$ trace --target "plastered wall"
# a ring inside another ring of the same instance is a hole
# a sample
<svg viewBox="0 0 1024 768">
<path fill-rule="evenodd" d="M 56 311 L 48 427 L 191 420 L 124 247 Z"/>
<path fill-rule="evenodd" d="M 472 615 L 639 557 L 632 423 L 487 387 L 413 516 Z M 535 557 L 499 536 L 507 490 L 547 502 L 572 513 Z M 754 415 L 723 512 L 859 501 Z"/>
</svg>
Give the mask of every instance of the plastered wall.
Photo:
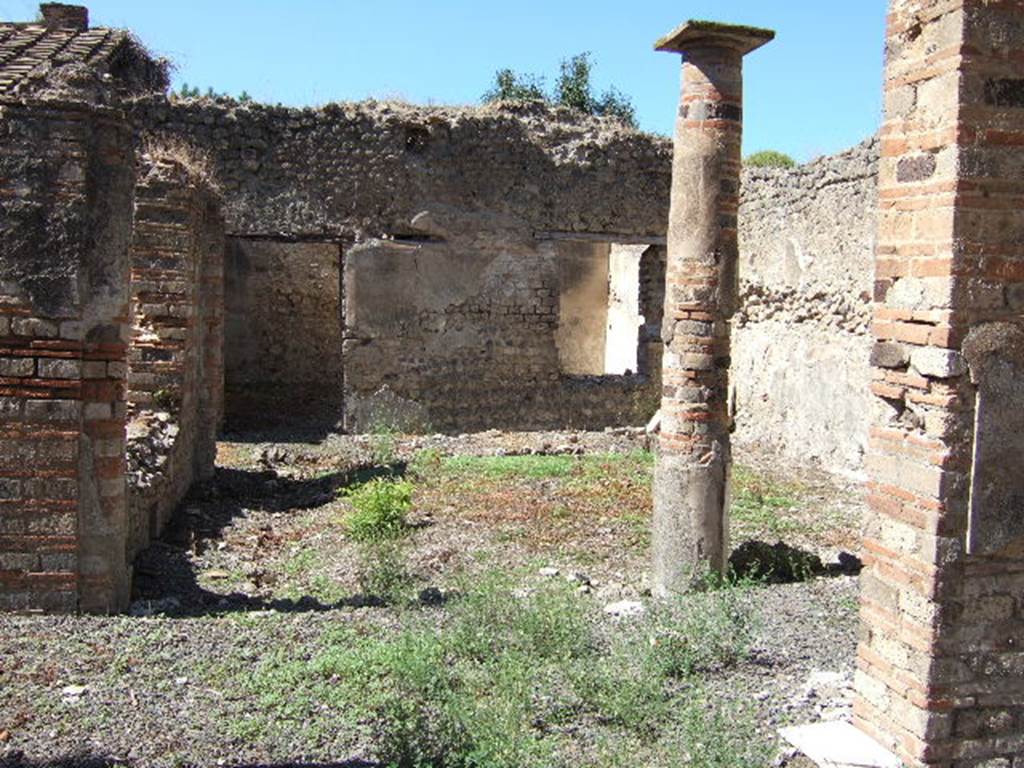
<svg viewBox="0 0 1024 768">
<path fill-rule="evenodd" d="M 869 320 L 874 288 L 873 250 L 876 234 L 878 143 L 872 140 L 839 154 L 792 169 L 746 169 L 742 177 L 740 219 L 740 304 L 734 322 L 731 380 L 737 409 L 735 438 L 741 443 L 764 446 L 800 462 L 815 462 L 831 470 L 861 472 L 868 431 L 869 386 L 871 382 Z"/>
</svg>

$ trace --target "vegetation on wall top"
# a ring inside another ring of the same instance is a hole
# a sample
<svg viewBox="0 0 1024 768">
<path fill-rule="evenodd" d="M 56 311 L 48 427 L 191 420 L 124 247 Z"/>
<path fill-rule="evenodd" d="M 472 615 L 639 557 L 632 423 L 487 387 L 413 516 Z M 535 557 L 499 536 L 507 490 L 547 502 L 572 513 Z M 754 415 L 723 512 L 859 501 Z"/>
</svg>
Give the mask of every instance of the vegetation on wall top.
<svg viewBox="0 0 1024 768">
<path fill-rule="evenodd" d="M 634 107 L 630 98 L 612 86 L 598 97 L 594 94 L 591 78 L 594 65 L 590 52 L 583 52 L 561 61 L 560 72 L 551 93 L 546 92 L 544 78 L 536 75 L 519 73 L 507 68 L 496 71 L 493 86 L 481 97 L 484 103 L 505 100 L 538 100 L 578 110 L 588 114 L 615 118 L 632 127 L 637 127 Z"/>
</svg>

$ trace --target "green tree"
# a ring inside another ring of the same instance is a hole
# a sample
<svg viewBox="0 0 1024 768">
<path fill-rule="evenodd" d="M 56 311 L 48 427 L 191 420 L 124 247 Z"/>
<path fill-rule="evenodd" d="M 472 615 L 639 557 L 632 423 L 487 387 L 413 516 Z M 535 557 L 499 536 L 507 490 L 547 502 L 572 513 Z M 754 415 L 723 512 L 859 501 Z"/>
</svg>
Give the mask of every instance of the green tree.
<svg viewBox="0 0 1024 768">
<path fill-rule="evenodd" d="M 563 60 L 560 65 L 560 73 L 556 86 L 555 98 L 558 104 L 590 114 L 594 113 L 595 101 L 593 97 L 590 79 L 593 68 L 589 52 L 584 52 Z"/>
<path fill-rule="evenodd" d="M 632 127 L 637 127 L 634 106 L 629 98 L 612 86 L 597 101 L 595 105 L 595 113 L 604 116 L 614 117 Z"/>
<path fill-rule="evenodd" d="M 796 163 L 793 158 L 784 153 L 773 150 L 764 150 L 748 155 L 743 162 L 748 166 L 757 167 L 790 168 L 794 167 Z"/>
<path fill-rule="evenodd" d="M 629 97 L 614 87 L 609 89 L 599 96 L 595 96 L 591 80 L 594 64 L 590 52 L 584 52 L 560 61 L 560 72 L 551 94 L 545 92 L 543 78 L 517 73 L 510 69 L 496 71 L 494 85 L 482 96 L 485 103 L 500 100 L 541 100 L 570 108 L 589 114 L 615 118 L 632 127 L 636 127 L 635 109 Z"/>
</svg>

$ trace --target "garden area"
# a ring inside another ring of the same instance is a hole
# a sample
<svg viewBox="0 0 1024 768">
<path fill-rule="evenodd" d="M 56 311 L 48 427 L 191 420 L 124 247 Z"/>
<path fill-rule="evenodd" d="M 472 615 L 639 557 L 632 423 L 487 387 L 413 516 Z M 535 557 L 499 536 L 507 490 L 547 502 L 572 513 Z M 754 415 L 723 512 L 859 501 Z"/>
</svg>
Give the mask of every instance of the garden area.
<svg viewBox="0 0 1024 768">
<path fill-rule="evenodd" d="M 780 726 L 848 715 L 855 642 L 859 500 L 850 488 L 822 474 L 774 467 L 766 456 L 741 455 L 734 476 L 731 529 L 734 572 L 662 602 L 651 599 L 646 580 L 652 458 L 642 431 L 617 430 L 603 433 L 488 433 L 460 437 L 338 436 L 316 443 L 221 442 L 216 478 L 195 490 L 164 537 L 137 558 L 132 615 L 113 617 L 0 616 L 0 765 L 307 766 L 396 766 L 400 768 L 537 768 L 553 766 L 693 766 L 697 768 L 752 768 L 795 763 L 776 735 Z"/>
</svg>

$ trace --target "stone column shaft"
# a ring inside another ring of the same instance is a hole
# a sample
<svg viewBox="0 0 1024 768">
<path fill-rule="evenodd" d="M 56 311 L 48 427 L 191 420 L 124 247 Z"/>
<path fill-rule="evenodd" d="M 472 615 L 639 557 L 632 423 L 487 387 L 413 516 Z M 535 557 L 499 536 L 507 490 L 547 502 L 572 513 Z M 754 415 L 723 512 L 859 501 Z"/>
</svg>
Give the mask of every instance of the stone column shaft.
<svg viewBox="0 0 1024 768">
<path fill-rule="evenodd" d="M 737 305 L 737 219 L 742 127 L 742 56 L 774 38 L 772 31 L 689 21 L 658 43 L 656 49 L 681 53 L 684 57 L 680 103 L 675 132 L 663 335 L 662 424 L 654 482 L 653 587 L 657 596 L 683 590 L 709 570 L 723 571 L 728 557 L 727 512 L 731 417 L 728 410 L 728 376 L 730 360 L 730 319 Z"/>
</svg>

